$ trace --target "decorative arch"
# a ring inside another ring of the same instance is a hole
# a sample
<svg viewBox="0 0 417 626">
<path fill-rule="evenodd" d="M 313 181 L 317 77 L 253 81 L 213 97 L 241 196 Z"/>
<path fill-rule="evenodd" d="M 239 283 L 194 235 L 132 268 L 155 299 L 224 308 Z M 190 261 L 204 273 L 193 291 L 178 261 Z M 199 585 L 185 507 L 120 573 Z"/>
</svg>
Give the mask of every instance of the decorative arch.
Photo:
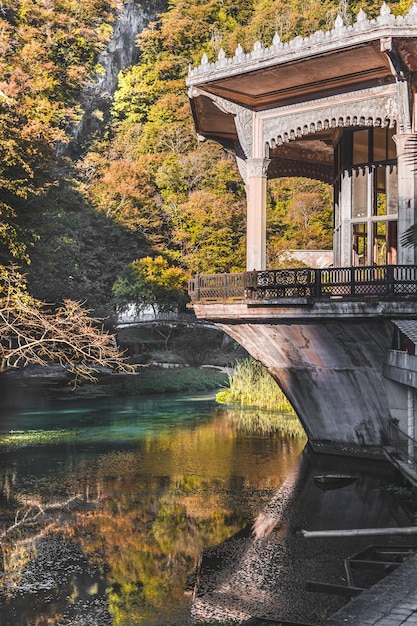
<svg viewBox="0 0 417 626">
<path fill-rule="evenodd" d="M 268 179 L 291 177 L 303 177 L 321 181 L 331 185 L 334 179 L 333 166 L 304 162 L 276 157 L 271 159 L 268 169 Z"/>
<path fill-rule="evenodd" d="M 273 149 L 281 145 L 308 135 L 315 135 L 324 130 L 328 130 L 337 128 L 356 127 L 389 127 L 394 128 L 396 123 L 395 119 L 376 117 L 355 116 L 351 117 L 349 116 L 343 117 L 320 120 L 317 123 L 311 122 L 309 126 L 305 125 L 301 128 L 300 126 L 295 127 L 283 132 L 272 138 L 270 144 L 267 142 L 268 147 Z"/>
<path fill-rule="evenodd" d="M 367 127 L 372 126 L 395 127 L 399 118 L 396 87 L 395 82 L 387 85 L 359 90 L 302 103 L 293 104 L 275 109 L 259 114 L 262 120 L 264 144 L 273 148 L 306 136 L 333 129 L 360 126 Z"/>
</svg>

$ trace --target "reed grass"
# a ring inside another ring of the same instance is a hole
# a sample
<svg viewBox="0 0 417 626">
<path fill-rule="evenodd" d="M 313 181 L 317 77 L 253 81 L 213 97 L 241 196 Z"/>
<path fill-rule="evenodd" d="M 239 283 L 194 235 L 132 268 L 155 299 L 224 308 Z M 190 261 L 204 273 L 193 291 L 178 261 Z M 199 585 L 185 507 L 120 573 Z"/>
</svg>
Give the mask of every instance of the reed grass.
<svg viewBox="0 0 417 626">
<path fill-rule="evenodd" d="M 222 390 L 216 396 L 216 401 L 222 404 L 236 405 L 260 408 L 268 410 L 282 411 L 293 412 L 292 406 L 277 384 L 263 365 L 257 361 L 250 359 L 245 359 L 236 363 L 233 371 L 229 376 L 229 389 Z"/>
<path fill-rule="evenodd" d="M 236 363 L 234 370 L 229 376 L 229 388 L 217 393 L 216 400 L 221 404 L 226 404 L 233 407 L 228 413 L 228 417 L 239 430 L 251 433 L 257 432 L 262 434 L 279 433 L 287 437 L 297 439 L 307 439 L 305 432 L 289 401 L 264 366 L 256 360 L 246 359 Z"/>
</svg>

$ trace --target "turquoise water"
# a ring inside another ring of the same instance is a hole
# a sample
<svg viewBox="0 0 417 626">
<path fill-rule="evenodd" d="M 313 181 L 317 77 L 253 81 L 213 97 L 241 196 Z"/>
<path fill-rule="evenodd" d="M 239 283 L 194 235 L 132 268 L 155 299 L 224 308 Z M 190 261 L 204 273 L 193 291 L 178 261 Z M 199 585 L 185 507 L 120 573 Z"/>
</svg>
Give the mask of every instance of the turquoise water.
<svg viewBox="0 0 417 626">
<path fill-rule="evenodd" d="M 298 467 L 304 440 L 288 440 L 280 434 L 248 434 L 237 429 L 231 413 L 215 404 L 214 395 L 173 396 L 61 401 L 39 397 L 33 390 L 3 397 L 3 407 L 0 412 L 0 526 L 3 566 L 0 582 L 0 626 L 46 625 L 85 626 L 175 625 L 189 621 L 197 585 L 196 574 L 203 550 L 219 545 L 248 527 L 289 475 Z"/>
</svg>

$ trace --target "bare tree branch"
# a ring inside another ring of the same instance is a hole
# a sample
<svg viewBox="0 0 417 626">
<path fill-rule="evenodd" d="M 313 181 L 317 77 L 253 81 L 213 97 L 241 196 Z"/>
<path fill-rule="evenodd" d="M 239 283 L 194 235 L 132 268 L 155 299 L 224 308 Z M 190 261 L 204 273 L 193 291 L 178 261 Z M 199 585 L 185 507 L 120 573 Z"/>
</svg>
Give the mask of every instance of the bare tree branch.
<svg viewBox="0 0 417 626">
<path fill-rule="evenodd" d="M 91 318 L 86 310 L 77 302 L 66 300 L 62 306 L 54 310 L 34 298 L 28 293 L 24 278 L 15 266 L 8 267 L 0 266 L 0 373 L 10 368 L 20 367 L 29 364 L 46 365 L 52 363 L 59 364 L 65 367 L 78 378 L 94 380 L 98 367 L 115 369 L 125 371 L 132 371 L 132 367 L 128 365 L 116 345 L 114 336 L 105 331 L 99 320 Z"/>
</svg>

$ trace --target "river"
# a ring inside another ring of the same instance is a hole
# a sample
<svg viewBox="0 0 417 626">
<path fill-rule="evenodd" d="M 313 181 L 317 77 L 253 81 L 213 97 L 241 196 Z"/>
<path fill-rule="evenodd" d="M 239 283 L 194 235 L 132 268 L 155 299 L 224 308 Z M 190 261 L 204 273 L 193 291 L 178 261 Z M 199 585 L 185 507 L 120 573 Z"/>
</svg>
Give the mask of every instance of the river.
<svg viewBox="0 0 417 626">
<path fill-rule="evenodd" d="M 73 400 L 43 397 L 30 391 L 4 395 L 0 415 L 0 529 L 3 566 L 0 581 L 0 626 L 169 626 L 207 622 L 243 621 L 253 615 L 317 624 L 347 600 L 304 591 L 307 578 L 341 583 L 344 558 L 371 541 L 300 539 L 299 528 L 379 527 L 410 523 L 410 514 L 389 488 L 399 478 L 386 464 L 344 460 L 310 454 L 303 438 L 277 433 L 248 432 L 239 427 L 238 413 L 218 406 L 211 394 Z M 324 492 L 316 486 L 313 475 L 331 470 L 354 472 L 358 479 L 343 488 Z"/>
</svg>

